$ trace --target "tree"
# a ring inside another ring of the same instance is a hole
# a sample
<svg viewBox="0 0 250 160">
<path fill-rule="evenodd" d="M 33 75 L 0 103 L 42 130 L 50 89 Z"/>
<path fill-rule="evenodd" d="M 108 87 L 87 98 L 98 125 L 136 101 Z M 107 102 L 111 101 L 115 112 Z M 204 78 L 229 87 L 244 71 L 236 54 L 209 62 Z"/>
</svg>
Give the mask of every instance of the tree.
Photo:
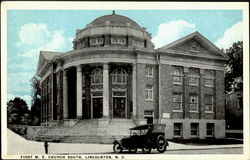
<svg viewBox="0 0 250 160">
<path fill-rule="evenodd" d="M 31 113 L 31 117 L 33 125 L 39 125 L 40 123 L 40 112 L 41 114 L 40 108 L 41 104 L 40 87 L 40 81 L 38 76 L 37 78 L 36 74 L 30 81 L 31 82 L 32 92 L 32 96 Z"/>
<path fill-rule="evenodd" d="M 11 101 L 7 102 L 7 114 L 8 118 L 7 120 L 8 124 L 26 124 L 26 125 L 30 124 L 31 121 L 30 116 L 30 112 L 28 108 L 27 104 L 24 100 L 19 97 L 15 97 L 14 100 L 9 100 Z"/>
<path fill-rule="evenodd" d="M 243 89 L 243 43 L 242 41 L 238 41 L 238 42 L 233 44 L 230 48 L 226 50 L 226 54 L 229 56 L 229 60 L 226 66 L 225 80 L 225 84 L 226 92 L 228 93 L 232 91 L 242 91 Z"/>
</svg>

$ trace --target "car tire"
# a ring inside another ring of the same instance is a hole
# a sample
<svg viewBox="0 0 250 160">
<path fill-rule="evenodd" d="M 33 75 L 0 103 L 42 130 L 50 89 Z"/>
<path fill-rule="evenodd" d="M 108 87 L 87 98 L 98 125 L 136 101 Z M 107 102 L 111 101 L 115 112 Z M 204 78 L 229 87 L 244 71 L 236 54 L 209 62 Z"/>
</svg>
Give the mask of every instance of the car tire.
<svg viewBox="0 0 250 160">
<path fill-rule="evenodd" d="M 156 140 L 157 144 L 157 148 L 163 148 L 166 144 L 166 140 L 164 136 L 163 135 L 159 135 L 157 138 L 157 142 Z"/>
<path fill-rule="evenodd" d="M 129 149 L 129 152 L 132 153 L 136 153 L 137 152 L 137 148 L 133 148 L 135 149 Z"/>
<path fill-rule="evenodd" d="M 142 149 L 143 153 L 145 154 L 146 153 L 150 153 L 151 152 L 151 148 L 145 147 L 143 148 Z"/>
<path fill-rule="evenodd" d="M 116 153 L 121 153 L 122 151 L 121 145 L 118 143 L 114 143 L 113 147 L 113 151 Z"/>
<path fill-rule="evenodd" d="M 166 151 L 166 145 L 163 147 L 158 147 L 157 150 L 159 153 L 162 153 Z"/>
</svg>

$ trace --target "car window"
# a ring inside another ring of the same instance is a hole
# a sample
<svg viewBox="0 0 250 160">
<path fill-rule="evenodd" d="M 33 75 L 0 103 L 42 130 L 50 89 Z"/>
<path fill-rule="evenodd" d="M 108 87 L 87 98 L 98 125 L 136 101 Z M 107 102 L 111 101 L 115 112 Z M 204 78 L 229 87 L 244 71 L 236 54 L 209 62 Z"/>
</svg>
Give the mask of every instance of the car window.
<svg viewBox="0 0 250 160">
<path fill-rule="evenodd" d="M 140 135 L 140 130 L 131 130 L 131 136 L 138 135 Z"/>
</svg>

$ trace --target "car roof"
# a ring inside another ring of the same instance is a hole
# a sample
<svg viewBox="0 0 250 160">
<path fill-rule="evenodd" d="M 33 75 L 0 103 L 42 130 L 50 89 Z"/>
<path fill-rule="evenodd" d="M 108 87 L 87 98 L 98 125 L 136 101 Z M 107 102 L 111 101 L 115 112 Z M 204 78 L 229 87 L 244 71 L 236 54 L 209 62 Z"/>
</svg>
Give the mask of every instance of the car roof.
<svg viewBox="0 0 250 160">
<path fill-rule="evenodd" d="M 163 125 L 166 126 L 165 124 L 147 124 L 143 125 L 140 125 L 129 129 L 132 130 L 139 130 L 148 129 L 149 127 L 153 128 L 153 126 Z"/>
<path fill-rule="evenodd" d="M 137 130 L 148 129 L 148 128 L 153 126 L 153 124 L 147 124 L 143 125 L 140 125 L 133 128 L 130 128 L 130 130 Z"/>
</svg>

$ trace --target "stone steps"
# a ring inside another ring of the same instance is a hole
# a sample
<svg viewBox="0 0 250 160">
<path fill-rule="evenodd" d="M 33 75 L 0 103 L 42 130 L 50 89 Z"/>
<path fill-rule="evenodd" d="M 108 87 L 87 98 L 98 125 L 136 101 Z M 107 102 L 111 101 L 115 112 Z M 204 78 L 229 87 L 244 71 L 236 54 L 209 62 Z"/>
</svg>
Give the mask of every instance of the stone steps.
<svg viewBox="0 0 250 160">
<path fill-rule="evenodd" d="M 121 138 L 129 135 L 129 128 L 135 127 L 136 126 L 132 119 L 111 119 L 108 124 L 109 125 L 99 126 L 98 124 L 98 120 L 79 120 L 76 124 L 71 127 L 61 125 L 50 128 L 48 131 L 36 137 L 36 140 L 41 141 L 48 140 L 46 141 L 53 142 L 57 142 L 78 143 L 113 143 L 113 141 L 117 138 Z"/>
</svg>

